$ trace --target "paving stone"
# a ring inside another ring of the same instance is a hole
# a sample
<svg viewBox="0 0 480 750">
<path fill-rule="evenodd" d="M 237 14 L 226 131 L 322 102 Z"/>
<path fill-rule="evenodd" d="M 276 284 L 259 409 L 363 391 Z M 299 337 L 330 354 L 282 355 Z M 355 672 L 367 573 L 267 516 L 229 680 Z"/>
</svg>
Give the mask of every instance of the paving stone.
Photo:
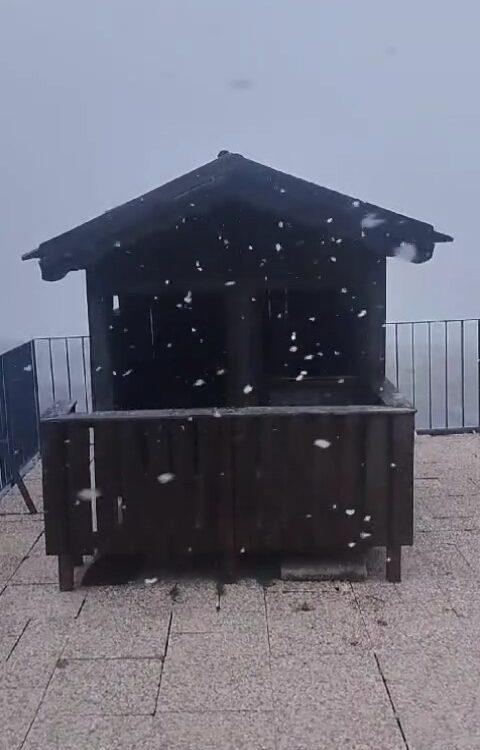
<svg viewBox="0 0 480 750">
<path fill-rule="evenodd" d="M 29 555 L 24 558 L 21 564 L 16 571 L 11 580 L 12 584 L 31 584 L 58 583 L 58 562 L 56 557 L 35 554 Z"/>
<path fill-rule="evenodd" d="M 162 664 L 160 659 L 108 659 L 78 660 L 64 659 L 57 665 L 42 704 L 42 715 L 53 716 L 62 711 L 87 715 L 125 715 L 129 714 L 150 715 L 155 709 L 157 693 Z"/>
<path fill-rule="evenodd" d="M 152 585 L 146 585 L 142 583 L 134 583 L 126 585 L 101 586 L 82 589 L 86 599 L 82 613 L 85 617 L 98 615 L 120 617 L 136 613 L 138 617 L 149 616 L 155 616 L 170 613 L 172 602 L 169 592 L 171 588 L 170 584 L 166 585 L 159 583 Z"/>
<path fill-rule="evenodd" d="M 24 750 L 53 750 L 58 747 L 62 750 L 137 750 L 230 750 L 234 748 L 245 750 L 274 750 L 274 729 L 273 714 L 266 712 L 226 712 L 217 711 L 209 713 L 177 712 L 154 717 L 138 716 L 91 717 L 72 714 L 61 714 L 55 717 L 37 717 L 24 745 Z"/>
<path fill-rule="evenodd" d="M 16 639 L 14 648 L 7 661 L 0 665 L 0 686 L 11 688 L 45 688 L 52 674 L 67 638 L 70 624 L 60 621 L 46 621 L 32 619 L 28 621 Z"/>
<path fill-rule="evenodd" d="M 22 746 L 30 725 L 34 718 L 42 696 L 42 691 L 36 690 L 4 689 L 0 685 L 0 750 L 19 750 Z"/>
<path fill-rule="evenodd" d="M 404 547 L 402 555 L 402 580 L 407 581 L 411 579 L 422 580 L 426 578 L 441 578 L 448 577 L 454 579 L 470 579 L 474 575 L 474 571 L 456 543 L 445 543 L 441 538 L 430 533 L 421 533 L 416 535 L 413 547 Z"/>
<path fill-rule="evenodd" d="M 177 713 L 163 714 L 154 720 L 154 725 L 166 744 L 162 745 L 169 750 L 198 750 L 204 748 L 210 750 L 274 750 L 275 746 L 274 737 L 274 717 L 272 712 L 256 711 L 249 712 L 235 711 L 224 712 L 217 711 L 197 713 Z"/>
<path fill-rule="evenodd" d="M 28 518 L 20 521 L 6 521 L 4 516 L 0 520 L 1 555 L 26 556 L 29 551 L 37 540 L 42 532 L 41 527 L 37 521 L 33 521 Z"/>
<path fill-rule="evenodd" d="M 28 554 L 29 557 L 35 556 L 39 556 L 46 557 L 45 540 L 44 530 L 33 546 L 30 550 Z M 57 560 L 57 556 L 49 556 L 49 559 Z"/>
<path fill-rule="evenodd" d="M 170 617 L 168 611 L 159 616 L 145 615 L 139 616 L 133 607 L 129 611 L 122 614 L 118 613 L 104 617 L 100 612 L 94 615 L 82 612 L 71 628 L 69 639 L 64 652 L 65 657 L 84 658 L 163 657 L 165 650 Z"/>
<path fill-rule="evenodd" d="M 358 750 L 376 750 L 381 747 L 390 750 L 404 750 L 404 744 L 373 654 L 320 655 L 313 660 L 298 653 L 288 657 L 272 659 L 272 676 L 276 717 L 277 748 L 283 749 L 294 749 L 316 750 L 320 747 L 333 750 L 337 748 L 354 748 Z"/>
<path fill-rule="evenodd" d="M 10 554 L 11 555 L 0 554 L 0 586 L 8 582 L 21 564 L 23 558 L 22 556 Z"/>
<path fill-rule="evenodd" d="M 198 580 L 180 581 L 177 594 L 175 598 L 171 633 L 202 633 L 215 632 L 227 629 L 264 631 L 266 627 L 264 594 L 261 586 L 252 583 L 228 585 L 220 587 L 213 581 Z"/>
<path fill-rule="evenodd" d="M 163 671 L 158 707 L 159 711 L 181 711 L 186 709 L 192 711 L 229 710 L 270 710 L 272 706 L 267 638 L 262 642 L 255 636 L 248 636 L 244 633 L 223 633 L 172 634 Z"/>
<path fill-rule="evenodd" d="M 334 590 L 318 594 L 311 592 L 286 593 L 280 594 L 267 592 L 267 605 L 269 636 L 272 654 L 276 656 L 294 653 L 310 653 L 314 656 L 324 653 L 340 653 L 356 648 L 369 648 L 368 636 L 362 620 L 361 614 L 351 590 Z"/>
<path fill-rule="evenodd" d="M 5 616 L 10 616 L 14 615 L 19 618 L 31 618 L 43 621 L 72 620 L 78 613 L 85 597 L 85 593 L 81 591 L 65 592 L 60 592 L 57 585 L 49 584 L 37 584 L 15 585 L 9 584 L 0 597 L 0 620 Z"/>
<path fill-rule="evenodd" d="M 480 742 L 480 729 L 478 719 L 480 712 L 480 694 L 478 688 L 480 676 L 480 653 L 476 641 L 453 639 L 448 645 L 433 644 L 429 646 L 395 652 L 380 651 L 378 655 L 379 662 L 394 703 L 396 711 L 406 735 L 408 745 L 416 750 L 428 750 L 439 747 L 445 748 L 473 747 Z"/>
</svg>

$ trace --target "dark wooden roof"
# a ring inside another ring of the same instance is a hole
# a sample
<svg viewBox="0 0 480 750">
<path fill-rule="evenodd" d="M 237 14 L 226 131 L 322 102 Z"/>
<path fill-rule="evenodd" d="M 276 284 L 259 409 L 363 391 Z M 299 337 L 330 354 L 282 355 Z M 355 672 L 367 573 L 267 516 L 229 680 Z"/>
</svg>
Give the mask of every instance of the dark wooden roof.
<svg viewBox="0 0 480 750">
<path fill-rule="evenodd" d="M 421 263 L 432 257 L 435 243 L 452 241 L 450 236 L 436 232 L 431 225 L 314 184 L 228 152 L 220 152 L 217 159 L 160 187 L 103 214 L 67 232 L 41 244 L 37 249 L 22 256 L 23 260 L 35 258 L 40 259 L 43 279 L 58 280 L 71 271 L 90 267 L 125 241 L 131 243 L 155 232 L 170 228 L 179 222 L 195 216 L 205 215 L 227 203 L 251 207 L 298 225 L 331 232 L 345 241 L 360 241 L 368 249 L 385 256 L 395 256 L 403 251 L 410 261 Z"/>
</svg>

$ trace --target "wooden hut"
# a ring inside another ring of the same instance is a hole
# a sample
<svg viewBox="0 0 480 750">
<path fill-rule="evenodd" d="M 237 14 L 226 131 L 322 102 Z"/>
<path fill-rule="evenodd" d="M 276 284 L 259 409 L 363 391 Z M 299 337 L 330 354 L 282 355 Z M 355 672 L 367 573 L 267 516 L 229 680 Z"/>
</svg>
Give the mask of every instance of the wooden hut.
<svg viewBox="0 0 480 750">
<path fill-rule="evenodd" d="M 401 546 L 412 544 L 414 411 L 385 379 L 385 280 L 387 256 L 401 255 L 418 264 L 432 257 L 435 243 L 452 240 L 432 226 L 318 186 L 228 152 L 221 152 L 216 160 L 39 246 L 23 258 L 39 258 L 43 278 L 54 282 L 74 270 L 85 270 L 91 343 L 91 374 L 94 410 L 92 414 L 52 414 L 42 422 L 47 553 L 59 556 L 61 588 L 73 586 L 73 565 L 83 554 L 142 551 L 166 563 L 203 555 L 220 557 L 231 574 L 239 557 L 319 556 L 331 552 L 355 553 L 375 544 L 387 546 L 387 578 L 399 581 Z"/>
</svg>

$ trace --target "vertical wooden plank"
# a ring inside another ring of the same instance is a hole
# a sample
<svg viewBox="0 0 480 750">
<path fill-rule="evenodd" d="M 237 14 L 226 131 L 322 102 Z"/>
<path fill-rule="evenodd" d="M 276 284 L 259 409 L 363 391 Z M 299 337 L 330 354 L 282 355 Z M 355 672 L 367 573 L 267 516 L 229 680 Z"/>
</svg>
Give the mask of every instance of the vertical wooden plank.
<svg viewBox="0 0 480 750">
<path fill-rule="evenodd" d="M 172 489 L 176 495 L 172 519 L 171 554 L 178 559 L 184 558 L 198 553 L 194 546 L 195 538 L 196 489 L 195 476 L 195 469 L 197 446 L 197 427 L 195 417 L 191 420 L 173 419 L 168 421 L 168 428 L 171 444 L 171 463 L 172 471 L 175 477 L 172 483 Z"/>
<path fill-rule="evenodd" d="M 339 448 L 337 469 L 339 486 L 338 505 L 339 514 L 343 521 L 341 525 L 342 533 L 338 541 L 342 548 L 345 543 L 349 549 L 357 550 L 360 539 L 360 526 L 363 510 L 363 500 L 364 492 L 363 488 L 364 474 L 362 465 L 363 461 L 363 449 L 360 416 L 356 414 L 352 414 L 345 417 L 336 417 L 339 430 Z"/>
<path fill-rule="evenodd" d="M 286 463 L 284 509 L 284 521 L 286 530 L 283 547 L 285 552 L 305 555 L 312 554 L 314 550 L 314 529 L 309 516 L 313 514 L 312 510 L 315 503 L 315 493 L 312 473 L 313 453 L 314 449 L 311 432 L 311 426 L 305 416 L 292 414 L 288 416 L 286 428 L 287 443 L 284 447 L 285 453 L 278 458 Z"/>
<path fill-rule="evenodd" d="M 365 511 L 362 531 L 372 534 L 368 539 L 369 544 L 382 545 L 387 544 L 389 515 L 388 514 L 390 485 L 390 473 L 389 426 L 389 416 L 378 414 L 365 415 L 366 424 L 365 443 Z"/>
<path fill-rule="evenodd" d="M 234 467 L 234 454 L 235 450 L 234 431 L 234 425 L 238 417 L 224 417 L 214 420 L 212 427 L 212 449 L 219 458 L 221 469 L 219 481 L 217 526 L 218 536 L 218 547 L 223 560 L 223 571 L 226 579 L 231 580 L 235 579 L 237 553 L 235 532 L 236 482 L 236 475 Z"/>
<path fill-rule="evenodd" d="M 311 512 L 312 516 L 311 520 L 314 536 L 314 552 L 319 554 L 330 546 L 335 539 L 337 529 L 339 525 L 339 518 L 343 522 L 339 506 L 339 480 L 336 457 L 339 443 L 337 436 L 335 417 L 327 415 L 317 415 L 311 422 L 309 441 L 312 445 L 312 481 L 313 499 Z"/>
<path fill-rule="evenodd" d="M 88 310 L 90 341 L 90 356 L 92 399 L 93 410 L 113 410 L 114 404 L 111 343 L 111 339 L 109 327 L 112 316 L 112 296 L 103 289 L 101 280 L 96 271 L 92 270 L 86 272 Z"/>
<path fill-rule="evenodd" d="M 259 457 L 257 469 L 257 487 L 258 507 L 256 515 L 256 537 L 254 554 L 274 554 L 281 552 L 282 538 L 282 519 L 283 497 L 285 482 L 284 476 L 286 467 L 282 445 L 284 419 L 269 416 L 265 416 L 259 419 Z"/>
<path fill-rule="evenodd" d="M 242 554 L 255 554 L 257 550 L 257 529 L 258 507 L 257 466 L 260 437 L 260 420 L 250 416 L 246 415 L 236 417 L 232 424 L 233 452 L 235 497 L 235 545 L 237 552 L 243 550 Z"/>
<path fill-rule="evenodd" d="M 413 480 L 414 446 L 414 414 L 396 414 L 390 417 L 391 439 L 391 455 L 390 470 L 391 474 L 390 527 L 390 538 L 393 543 L 403 545 L 411 545 L 413 541 Z"/>
<path fill-rule="evenodd" d="M 151 556 L 157 558 L 159 562 L 165 563 L 171 558 L 171 539 L 173 535 L 175 506 L 177 494 L 175 483 L 176 479 L 171 461 L 169 438 L 167 427 L 167 420 L 149 421 L 146 436 L 146 451 L 147 455 L 145 488 L 146 498 L 146 513 L 144 534 L 146 548 Z"/>
<path fill-rule="evenodd" d="M 117 443 L 119 451 L 119 469 L 120 481 L 113 511 L 117 537 L 122 539 L 122 543 L 125 547 L 124 551 L 130 553 L 144 552 L 145 525 L 150 522 L 147 513 L 146 472 L 146 450 L 145 423 L 140 420 L 126 420 L 119 423 L 117 427 Z"/>
<path fill-rule="evenodd" d="M 66 424 L 66 455 L 68 479 L 68 506 L 70 533 L 70 545 L 72 553 L 79 555 L 93 553 L 94 549 L 92 526 L 92 504 L 89 493 L 92 492 L 89 467 L 90 453 L 89 424 L 77 423 L 71 422 Z"/>
<path fill-rule="evenodd" d="M 46 551 L 47 555 L 53 555 L 70 554 L 70 548 L 68 506 L 68 473 L 66 454 L 66 432 L 63 423 L 51 421 L 42 421 L 40 427 L 41 443 L 43 496 L 44 502 Z"/>
<path fill-rule="evenodd" d="M 94 429 L 95 463 L 95 472 L 97 495 L 97 548 L 101 551 L 113 551 L 116 540 L 116 519 L 117 499 L 121 494 L 120 469 L 121 455 L 118 442 L 119 421 L 108 420 L 110 421 L 96 421 Z"/>
</svg>

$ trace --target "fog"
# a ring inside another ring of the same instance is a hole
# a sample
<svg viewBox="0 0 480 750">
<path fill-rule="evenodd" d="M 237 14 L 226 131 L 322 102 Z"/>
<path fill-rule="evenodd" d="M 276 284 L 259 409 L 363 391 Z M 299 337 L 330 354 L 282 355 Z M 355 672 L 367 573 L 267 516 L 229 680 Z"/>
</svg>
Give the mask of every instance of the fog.
<svg viewBox="0 0 480 750">
<path fill-rule="evenodd" d="M 83 273 L 75 273 L 58 283 L 42 282 L 37 262 L 21 263 L 20 255 L 47 239 L 215 157 L 220 149 L 226 148 L 291 173 L 434 224 L 437 229 L 455 236 L 455 244 L 438 246 L 433 261 L 418 267 L 395 259 L 389 262 L 388 319 L 479 317 L 477 231 L 479 167 L 480 99 L 475 95 L 480 59 L 478 40 L 480 10 L 473 0 L 458 0 L 443 7 L 432 0 L 388 3 L 384 0 L 295 2 L 291 0 L 86 0 L 76 4 L 62 0 L 4 0 L 0 5 L 0 83 L 2 114 L 0 121 L 0 336 L 3 340 L 86 331 Z"/>
</svg>

